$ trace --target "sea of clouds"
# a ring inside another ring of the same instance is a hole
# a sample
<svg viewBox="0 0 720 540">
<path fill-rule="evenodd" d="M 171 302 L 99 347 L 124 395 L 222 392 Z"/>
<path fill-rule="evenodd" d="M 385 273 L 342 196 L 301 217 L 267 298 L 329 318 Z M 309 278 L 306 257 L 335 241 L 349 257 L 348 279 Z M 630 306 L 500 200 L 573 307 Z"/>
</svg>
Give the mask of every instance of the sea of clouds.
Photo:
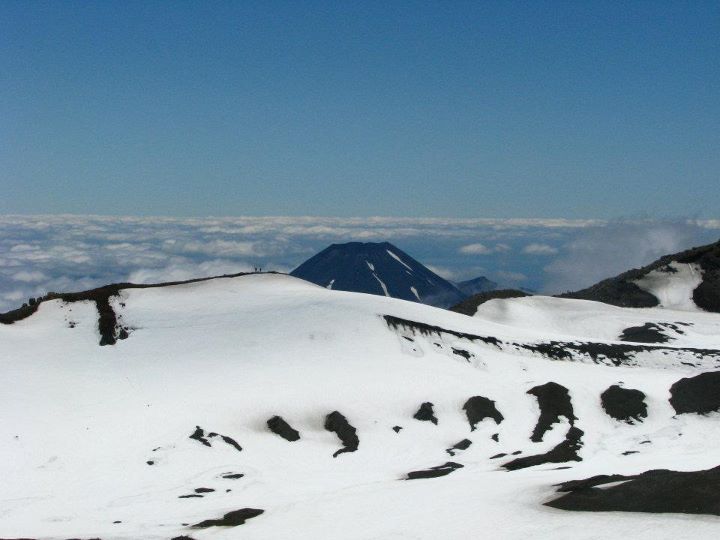
<svg viewBox="0 0 720 540">
<path fill-rule="evenodd" d="M 29 298 L 48 293 L 82 290 L 114 282 L 152 283 L 262 269 L 287 272 L 329 244 L 351 241 L 389 241 L 447 279 L 458 281 L 483 275 L 505 286 L 550 293 L 576 289 L 631 268 L 641 266 L 665 254 L 717 240 L 720 235 L 720 220 L 627 220 L 619 221 L 544 219 L 499 219 L 260 217 L 198 218 L 126 217 L 55 215 L 51 216 L 0 216 L 0 312 L 18 307 Z"/>
</svg>

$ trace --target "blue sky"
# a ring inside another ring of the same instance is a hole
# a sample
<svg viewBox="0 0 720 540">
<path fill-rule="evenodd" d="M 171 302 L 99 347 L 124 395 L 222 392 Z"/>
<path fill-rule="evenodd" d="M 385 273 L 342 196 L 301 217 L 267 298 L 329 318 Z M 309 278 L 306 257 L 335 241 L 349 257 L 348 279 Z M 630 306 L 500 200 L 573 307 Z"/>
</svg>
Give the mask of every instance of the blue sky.
<svg viewBox="0 0 720 540">
<path fill-rule="evenodd" d="M 717 217 L 720 195 L 720 2 L 20 2 L 0 1 L 0 214 L 58 213 L 173 216 L 248 215 L 514 217 L 608 218 L 646 216 Z"/>
</svg>

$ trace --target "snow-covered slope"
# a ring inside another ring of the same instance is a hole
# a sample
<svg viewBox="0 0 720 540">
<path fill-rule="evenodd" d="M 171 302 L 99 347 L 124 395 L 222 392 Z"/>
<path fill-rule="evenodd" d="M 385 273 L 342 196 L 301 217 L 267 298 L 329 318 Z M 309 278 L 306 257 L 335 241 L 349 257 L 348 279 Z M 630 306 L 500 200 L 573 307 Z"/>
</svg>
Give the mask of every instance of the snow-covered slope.
<svg viewBox="0 0 720 540">
<path fill-rule="evenodd" d="M 360 292 L 418 302 L 441 307 L 451 306 L 463 299 L 466 295 L 454 285 L 436 274 L 398 248 L 387 242 L 373 243 L 350 242 L 342 244 L 334 244 L 309 259 L 291 272 L 291 275 L 330 289 L 353 292 Z"/>
<path fill-rule="evenodd" d="M 12 324 L 0 324 L 1 426 L 0 538 L 206 539 L 237 538 L 258 539 L 464 539 L 491 534 L 495 539 L 715 538 L 720 518 L 700 504 L 701 515 L 572 512 L 543 505 L 559 497 L 556 484 L 603 474 L 634 475 L 654 468 L 695 471 L 719 465 L 720 423 L 712 391 L 689 398 L 696 388 L 714 388 L 715 377 L 696 384 L 698 374 L 720 367 L 716 315 L 686 312 L 641 317 L 632 310 L 599 311 L 587 302 L 531 298 L 488 301 L 475 318 L 393 298 L 328 290 L 288 276 L 260 274 L 146 289 L 122 288 L 107 301 L 115 317 L 117 343 L 100 347 L 98 308 L 92 300 L 42 302 L 35 313 Z M 623 325 L 668 320 L 694 324 L 674 342 L 654 344 L 617 341 Z M 591 341 L 607 345 L 599 352 L 576 344 Z M 615 493 L 613 486 L 591 490 Z"/>
</svg>

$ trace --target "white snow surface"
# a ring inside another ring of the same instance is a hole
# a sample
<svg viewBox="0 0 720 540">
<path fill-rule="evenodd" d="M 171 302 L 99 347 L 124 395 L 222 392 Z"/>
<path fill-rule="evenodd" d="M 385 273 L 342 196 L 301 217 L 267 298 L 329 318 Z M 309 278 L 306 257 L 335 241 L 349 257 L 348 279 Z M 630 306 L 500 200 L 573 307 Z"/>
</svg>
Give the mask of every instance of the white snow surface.
<svg viewBox="0 0 720 540">
<path fill-rule="evenodd" d="M 668 402 L 670 384 L 699 371 L 691 367 L 621 367 L 557 361 L 505 352 L 449 334 L 424 335 L 389 328 L 382 316 L 390 315 L 460 332 L 527 339 L 583 335 L 610 340 L 627 320 L 648 321 L 633 310 L 614 311 L 585 301 L 534 298 L 487 302 L 475 318 L 392 298 L 327 290 L 286 275 L 251 275 L 162 288 L 125 290 L 111 303 L 132 334 L 113 346 L 98 347 L 97 313 L 93 303 L 44 302 L 35 315 L 11 325 L 0 325 L 1 427 L 0 538 L 169 539 L 183 534 L 196 539 L 468 539 L 490 535 L 497 539 L 716 539 L 720 518 L 697 515 L 565 512 L 541 505 L 556 496 L 554 483 L 601 474 L 632 474 L 655 468 L 695 470 L 719 465 L 720 415 L 676 415 Z M 538 416 L 537 402 L 526 390 L 552 380 L 568 387 L 583 436 L 582 461 L 507 472 L 489 456 L 521 450 L 526 455 L 545 452 L 563 439 L 568 423 L 556 424 L 539 444 L 528 440 Z M 648 419 L 633 426 L 610 419 L 600 407 L 599 393 L 618 382 L 647 394 Z M 358 429 L 359 450 L 333 457 L 341 442 L 323 427 L 325 415 L 337 409 Z M 493 399 L 505 419 L 499 426 L 488 418 L 471 431 L 461 405 L 476 394 Z M 241 526 L 194 530 L 185 526 L 245 507 L 266 511 Z M 684 338 L 702 346 L 718 345 L 717 315 L 683 312 L 697 331 Z M 465 466 L 442 478 L 403 481 L 408 472 L 442 464 L 452 460 Z M 196 426 L 234 438 L 243 448 L 242 453 L 215 438 L 210 448 L 188 438 Z M 302 435 L 291 443 L 268 431 L 266 420 L 279 414 Z M 432 401 L 439 425 L 412 419 L 421 402 Z M 451 458 L 444 450 L 466 437 L 473 443 Z M 201 487 L 216 489 L 200 498 L 177 498 Z M 669 310 L 642 311 L 656 317 L 675 317 Z M 474 355 L 468 361 L 451 351 L 458 346 Z M 240 480 L 223 479 L 224 473 L 244 473 Z"/>
<path fill-rule="evenodd" d="M 702 281 L 702 269 L 696 264 L 679 263 L 675 260 L 666 265 L 669 269 L 658 269 L 650 272 L 635 282 L 640 288 L 654 295 L 659 301 L 661 307 L 678 310 L 694 311 L 698 310 L 692 298 L 693 291 Z"/>
</svg>

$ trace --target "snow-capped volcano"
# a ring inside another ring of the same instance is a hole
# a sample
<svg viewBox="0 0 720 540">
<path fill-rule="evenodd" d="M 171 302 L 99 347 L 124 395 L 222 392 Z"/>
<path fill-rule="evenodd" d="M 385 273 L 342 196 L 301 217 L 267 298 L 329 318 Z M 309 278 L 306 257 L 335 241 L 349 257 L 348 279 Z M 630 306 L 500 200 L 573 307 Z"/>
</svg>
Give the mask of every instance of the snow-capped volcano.
<svg viewBox="0 0 720 540">
<path fill-rule="evenodd" d="M 626 309 L 586 301 L 536 297 L 488 300 L 473 317 L 385 297 L 328 290 L 285 275 L 255 274 L 153 287 L 116 286 L 47 300 L 0 323 L 1 432 L 0 534 L 3 538 L 204 539 L 345 539 L 402 538 L 463 540 L 490 533 L 499 540 L 627 538 L 712 539 L 720 526 L 717 446 L 720 432 L 720 319 L 717 314 L 666 309 Z M 656 324 L 668 340 L 650 343 L 626 328 Z M 597 514 L 586 510 L 616 510 L 614 514 Z"/>
<path fill-rule="evenodd" d="M 720 242 L 690 249 L 679 253 L 665 256 L 646 266 L 628 271 L 615 277 L 604 280 L 586 289 L 561 295 L 562 297 L 592 300 L 625 307 L 662 307 L 688 310 L 699 309 L 712 312 L 720 312 Z"/>
<path fill-rule="evenodd" d="M 291 275 L 330 289 L 344 291 L 373 294 L 445 307 L 452 306 L 466 296 L 454 285 L 436 274 L 398 248 L 387 242 L 377 243 L 350 242 L 342 244 L 334 244 L 312 257 L 292 271 Z"/>
</svg>

